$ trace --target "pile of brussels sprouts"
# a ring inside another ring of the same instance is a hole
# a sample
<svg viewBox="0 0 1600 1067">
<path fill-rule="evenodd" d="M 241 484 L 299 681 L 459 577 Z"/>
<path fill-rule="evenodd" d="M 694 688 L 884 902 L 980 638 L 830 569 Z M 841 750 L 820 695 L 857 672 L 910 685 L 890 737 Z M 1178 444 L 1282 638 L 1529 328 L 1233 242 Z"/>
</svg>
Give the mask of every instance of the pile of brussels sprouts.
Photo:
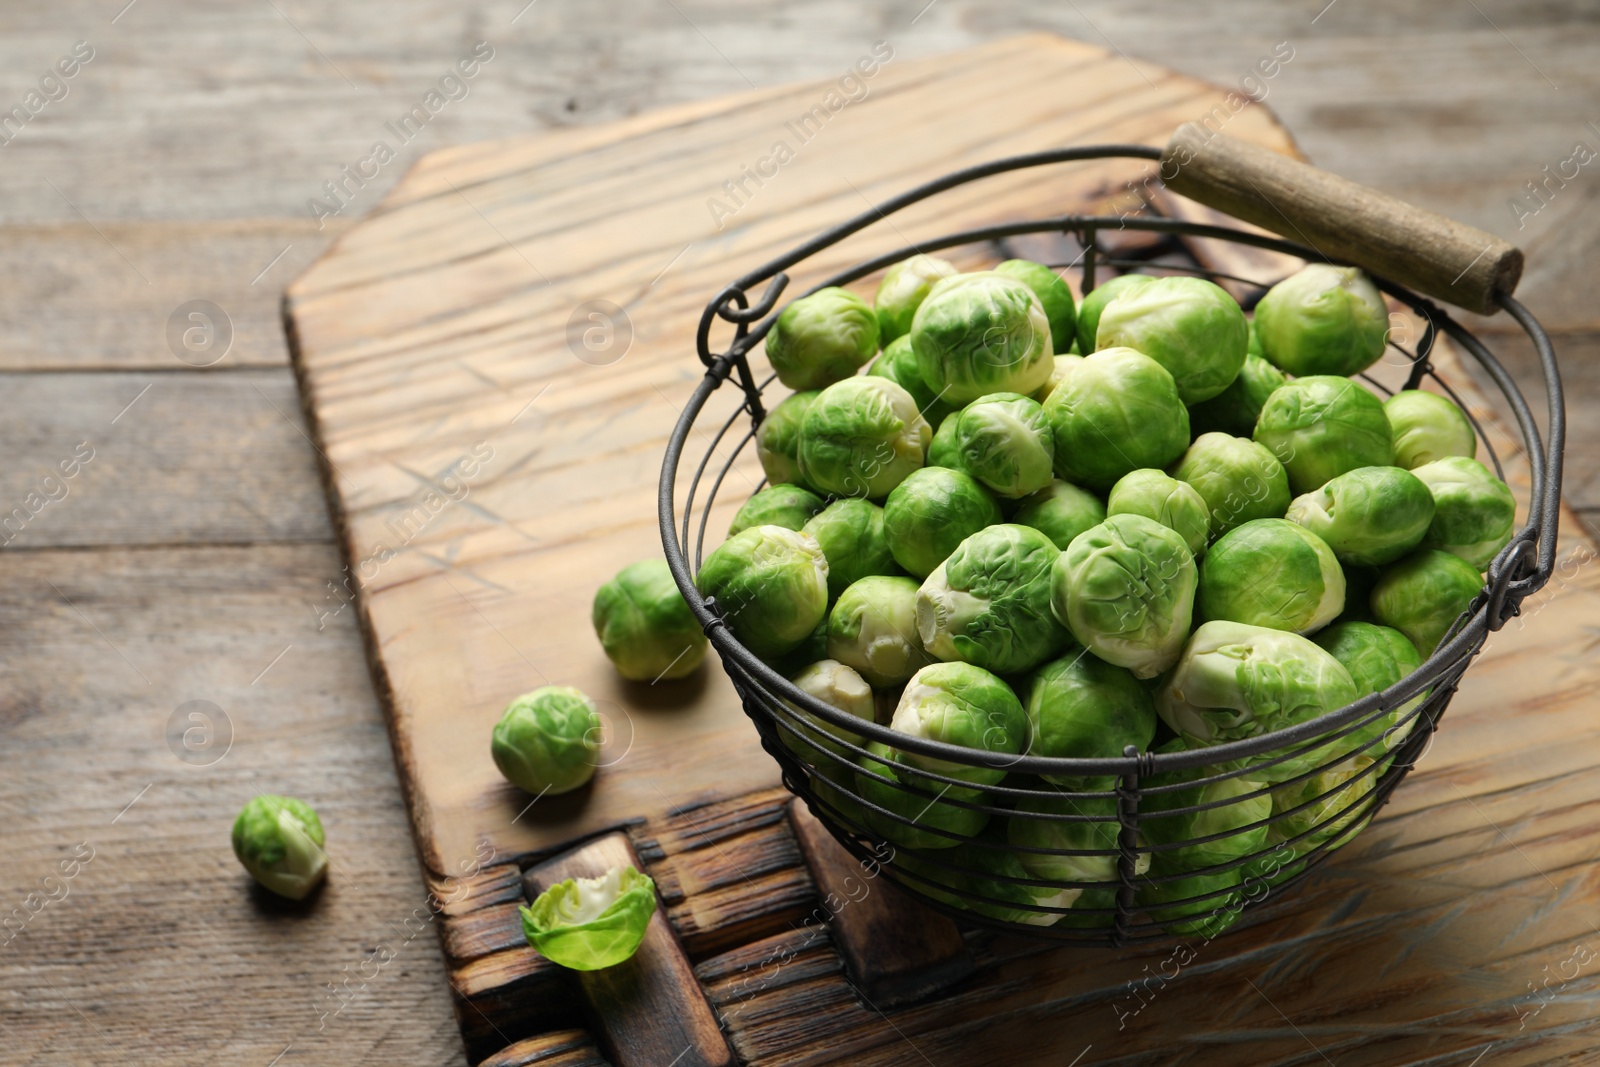
<svg viewBox="0 0 1600 1067">
<path fill-rule="evenodd" d="M 888 268 L 872 304 L 843 288 L 825 288 L 790 302 L 765 337 L 766 354 L 788 394 L 758 426 L 756 449 L 770 485 L 751 496 L 698 573 L 697 586 L 741 643 L 805 692 L 845 713 L 904 734 L 1003 755 L 1087 758 L 1192 750 L 1295 726 L 1395 684 L 1430 655 L 1482 587 L 1481 573 L 1514 532 L 1515 504 L 1509 488 L 1476 460 L 1473 426 L 1449 399 L 1406 390 L 1384 401 L 1353 378 L 1384 354 L 1389 314 L 1374 284 L 1357 269 L 1315 264 L 1270 288 L 1250 318 L 1224 289 L 1197 277 L 1118 276 L 1076 302 L 1053 269 L 1017 259 L 971 274 L 922 254 Z M 930 758 L 875 742 L 790 707 L 780 733 L 811 771 L 813 790 L 836 820 L 896 843 L 896 863 L 934 897 L 1001 919 L 1037 925 L 1109 926 L 1118 874 L 1115 779 L 1049 779 Z M 1140 906 L 1176 930 L 1212 933 L 1231 922 L 1245 880 L 1281 882 L 1317 844 L 1346 841 L 1370 814 L 1370 790 L 1414 721 L 1418 698 L 1336 738 L 1250 761 L 1146 779 L 1140 804 Z M 682 643 L 675 638 L 644 657 L 651 671 Z M 990 790 L 1005 783 L 1038 794 L 1020 803 Z"/>
</svg>

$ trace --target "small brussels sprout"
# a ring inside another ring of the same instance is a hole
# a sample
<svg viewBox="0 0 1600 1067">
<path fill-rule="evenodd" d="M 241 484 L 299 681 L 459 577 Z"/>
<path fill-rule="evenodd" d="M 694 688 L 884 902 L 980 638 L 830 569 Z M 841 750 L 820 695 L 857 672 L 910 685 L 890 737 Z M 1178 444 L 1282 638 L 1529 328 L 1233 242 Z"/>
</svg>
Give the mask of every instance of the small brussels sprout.
<svg viewBox="0 0 1600 1067">
<path fill-rule="evenodd" d="M 944 259 L 923 254 L 916 254 L 889 267 L 880 283 L 875 295 L 874 304 L 879 331 L 879 342 L 887 349 L 890 343 L 909 333 L 915 312 L 928 295 L 934 284 L 943 279 L 957 276 L 959 272 L 955 266 Z"/>
<path fill-rule="evenodd" d="M 715 599 L 732 634 L 756 655 L 767 660 L 783 655 L 805 640 L 825 615 L 828 603 L 827 562 L 818 543 L 808 535 L 775 526 L 759 526 L 739 533 L 714 550 L 706 559 L 695 581 L 701 596 Z"/>
<path fill-rule="evenodd" d="M 921 414 L 933 429 L 937 430 L 949 415 L 960 408 L 936 395 L 922 378 L 908 335 L 903 335 L 886 346 L 883 352 L 868 369 L 868 375 L 885 378 L 895 382 L 911 394 Z"/>
<path fill-rule="evenodd" d="M 876 575 L 894 575 L 899 573 L 885 534 L 883 508 L 859 498 L 845 498 L 835 501 L 806 522 L 802 531 L 817 541 L 828 563 L 828 583 L 830 599 L 835 599 L 850 585 L 861 578 Z"/>
<path fill-rule="evenodd" d="M 554 884 L 535 899 L 531 907 L 519 907 L 524 935 L 529 945 L 552 962 L 571 970 L 592 971 L 615 966 L 636 954 L 658 905 L 653 880 L 631 866 L 612 867 L 599 877 L 570 879 Z"/>
<path fill-rule="evenodd" d="M 932 466 L 914 472 L 892 491 L 884 505 L 885 532 L 895 561 L 914 577 L 926 577 L 967 537 L 1002 520 L 1001 510 L 991 495 L 969 474 L 948 468 Z"/>
<path fill-rule="evenodd" d="M 574 790 L 588 783 L 595 773 L 603 725 L 592 701 L 578 689 L 560 686 L 545 686 L 512 700 L 491 734 L 491 756 L 504 778 L 528 793 L 557 795 Z"/>
<path fill-rule="evenodd" d="M 1253 432 L 1260 412 L 1268 397 L 1288 380 L 1283 373 L 1259 355 L 1248 353 L 1238 376 L 1230 385 L 1215 397 L 1190 406 L 1189 410 L 1192 432 L 1197 436 L 1209 432 L 1220 432 L 1247 439 Z"/>
<path fill-rule="evenodd" d="M 857 804 L 867 827 L 893 843 L 912 849 L 932 849 L 953 848 L 979 833 L 989 821 L 990 814 L 961 804 L 986 804 L 989 796 L 981 790 L 950 785 L 922 776 L 898 761 L 904 754 L 879 742 L 870 742 L 866 747 L 871 756 L 860 758 L 861 773 L 856 774 L 856 793 L 866 805 Z M 873 774 L 890 781 L 879 781 Z"/>
<path fill-rule="evenodd" d="M 1247 354 L 1264 358 L 1256 325 L 1253 318 L 1248 318 L 1249 331 L 1247 345 Z"/>
<path fill-rule="evenodd" d="M 1270 448 L 1282 463 L 1296 496 L 1311 492 L 1338 475 L 1363 467 L 1392 465 L 1391 429 L 1382 404 L 1375 395 L 1345 377 L 1313 376 L 1293 379 L 1272 393 L 1259 415 L 1252 439 Z"/>
<path fill-rule="evenodd" d="M 763 525 L 774 525 L 797 531 L 802 529 L 811 518 L 823 510 L 824 501 L 809 490 L 795 484 L 776 484 L 764 488 L 755 493 L 737 511 L 727 532 L 732 536 L 750 528 Z"/>
<path fill-rule="evenodd" d="M 1516 505 L 1512 491 L 1485 466 L 1468 457 L 1452 456 L 1416 467 L 1411 472 L 1430 491 L 1435 505 L 1430 525 L 1420 544 L 1457 555 L 1481 571 L 1510 540 L 1514 529 Z"/>
<path fill-rule="evenodd" d="M 868 683 L 851 667 L 832 659 L 825 659 L 808 665 L 790 679 L 797 688 L 829 705 L 865 721 L 873 721 L 875 714 L 874 695 Z M 815 751 L 814 744 L 836 754 L 847 755 L 848 751 L 835 742 L 843 741 L 856 746 L 863 745 L 860 735 L 814 716 L 792 704 L 787 704 L 791 710 L 813 728 L 797 727 L 793 731 L 779 729 L 785 744 L 805 761 L 819 766 L 838 765 Z"/>
<path fill-rule="evenodd" d="M 1344 666 L 1355 684 L 1358 698 L 1384 691 L 1420 667 L 1422 658 L 1406 636 L 1391 627 L 1356 621 L 1332 624 L 1317 634 L 1314 641 Z M 1423 697 L 1419 695 L 1352 734 L 1352 741 L 1363 743 L 1382 737 L 1381 743 L 1362 749 L 1364 755 L 1375 758 L 1395 749 L 1410 731 L 1416 720 L 1407 718 Z"/>
<path fill-rule="evenodd" d="M 1191 870 L 1230 863 L 1255 853 L 1266 844 L 1273 799 L 1262 783 L 1248 776 L 1217 777 L 1224 773 L 1240 769 L 1237 764 L 1203 766 L 1155 774 L 1142 784 L 1139 825 L 1149 845 L 1183 845 L 1178 848 L 1152 850 L 1164 867 Z M 1162 753 L 1189 751 L 1194 747 L 1180 737 L 1160 747 Z M 1204 809 L 1185 813 L 1177 810 L 1191 807 Z"/>
<path fill-rule="evenodd" d="M 916 595 L 916 625 L 926 650 L 944 661 L 962 660 L 998 673 L 1013 673 L 1028 670 L 1051 657 L 1065 645 L 1067 634 L 1051 613 L 1051 567 L 1060 551 L 1048 537 L 1031 527 L 998 523 L 968 537 L 924 580 Z"/>
<path fill-rule="evenodd" d="M 1096 351 L 1096 344 L 1099 321 L 1104 308 L 1118 296 L 1138 289 L 1156 280 L 1152 275 L 1126 274 L 1114 277 L 1102 283 L 1085 295 L 1078 309 L 1076 333 L 1079 352 L 1086 356 Z"/>
<path fill-rule="evenodd" d="M 904 577 L 874 576 L 860 579 L 843 592 L 827 618 L 827 656 L 857 670 L 872 686 L 895 686 L 907 681 L 921 668 L 935 661 L 920 641 L 917 628 L 917 582 Z"/>
<path fill-rule="evenodd" d="M 798 457 L 800 427 L 806 412 L 819 394 L 816 390 L 791 394 L 765 415 L 756 434 L 757 454 L 768 481 L 774 485 L 784 484 L 805 485 L 800 469 Z"/>
<path fill-rule="evenodd" d="M 1186 276 L 1156 278 L 1153 282 L 1117 296 L 1101 311 L 1096 338 L 1097 349 L 1127 346 L 1151 357 L 1171 373 L 1184 404 L 1196 403 L 1215 397 L 1235 381 L 1245 360 L 1249 326 L 1236 300 L 1210 280 Z"/>
<path fill-rule="evenodd" d="M 1466 611 L 1483 586 L 1483 579 L 1474 566 L 1452 553 L 1424 548 L 1385 569 L 1373 589 L 1370 601 L 1373 614 L 1377 621 L 1404 634 L 1424 658 L 1431 656 L 1460 615 Z"/>
<path fill-rule="evenodd" d="M 1369 278 L 1357 268 L 1314 262 L 1270 288 L 1255 308 L 1255 328 L 1265 358 L 1292 375 L 1355 375 L 1367 369 L 1383 355 L 1389 328 L 1388 311 L 1382 297 Z"/>
<path fill-rule="evenodd" d="M 923 379 L 939 395 L 951 403 L 964 404 L 990 393 L 1006 391 L 1029 394 L 1045 382 L 1053 366 L 1049 319 L 1030 289 L 1023 283 L 992 271 L 960 275 L 937 282 L 917 311 L 911 329 L 912 344 Z"/>
<path fill-rule="evenodd" d="M 1190 627 L 1197 582 L 1197 567 L 1181 535 L 1144 515 L 1115 515 L 1076 538 L 1055 560 L 1052 577 L 1052 607 L 1058 620 L 1064 623 L 1079 642 L 1103 660 L 1130 669 L 1137 678 L 1152 678 L 1175 663 Z"/>
<path fill-rule="evenodd" d="M 1058 882 L 1116 882 L 1118 878 L 1120 824 L 1116 798 L 1041 794 L 1017 801 L 1015 816 L 1006 820 L 1007 841 L 1018 849 L 1017 858 L 1032 877 Z M 1136 856 L 1135 872 L 1143 875 L 1150 865 L 1150 853 L 1141 851 Z M 1095 852 L 1095 855 L 1062 855 L 1033 851 L 1038 850 Z M 1075 816 L 1083 818 L 1044 818 L 1028 816 Z"/>
<path fill-rule="evenodd" d="M 1184 936 L 1198 936 L 1210 940 L 1221 934 L 1237 920 L 1246 900 L 1240 888 L 1244 877 L 1243 866 L 1206 874 L 1188 874 L 1180 862 L 1159 854 L 1152 863 L 1149 878 L 1138 884 L 1137 899 L 1156 921 L 1166 924 L 1169 932 Z M 1153 881 L 1157 877 L 1170 880 Z"/>
<path fill-rule="evenodd" d="M 807 483 L 828 494 L 882 499 L 909 474 L 923 466 L 924 452 L 932 437 L 932 429 L 917 411 L 916 403 L 906 390 L 886 378 L 865 376 L 846 379 L 824 389 L 807 411 L 802 423 L 798 455 L 802 474 Z"/>
<path fill-rule="evenodd" d="M 1373 791 L 1380 771 L 1371 755 L 1358 754 L 1302 780 L 1285 784 L 1272 792 L 1272 806 L 1275 817 L 1269 829 L 1268 842 L 1286 843 L 1298 853 L 1304 854 L 1327 842 L 1339 839 L 1333 847 L 1340 847 L 1359 831 L 1358 821 L 1364 823 L 1372 815 Z"/>
<path fill-rule="evenodd" d="M 829 287 L 793 301 L 781 312 L 765 340 L 765 352 L 781 383 L 793 390 L 816 390 L 850 377 L 879 350 L 879 326 L 874 311 L 864 300 L 843 288 Z"/>
<path fill-rule="evenodd" d="M 1107 516 L 1106 505 L 1096 496 L 1067 482 L 1054 479 L 1049 486 L 1022 499 L 1011 521 L 1041 531 L 1060 549 L 1064 549 L 1082 532 L 1104 521 Z"/>
<path fill-rule="evenodd" d="M 1290 521 L 1304 527 L 1326 542 L 1342 563 L 1373 566 L 1393 562 L 1417 546 L 1433 521 L 1435 505 L 1427 486 L 1401 467 L 1362 467 L 1334 477 L 1323 486 L 1292 501 L 1285 517 Z"/>
<path fill-rule="evenodd" d="M 1395 463 L 1408 470 L 1452 456 L 1475 457 L 1476 439 L 1472 424 L 1460 408 L 1442 395 L 1418 390 L 1405 390 L 1390 397 L 1383 406 L 1392 431 Z"/>
<path fill-rule="evenodd" d="M 703 630 L 684 600 L 665 560 L 655 559 L 631 564 L 597 590 L 592 607 L 592 624 L 606 654 L 623 678 L 636 681 L 653 681 L 683 678 L 694 671 L 704 659 L 708 642 Z"/>
<path fill-rule="evenodd" d="M 1067 284 L 1054 270 L 1042 264 L 1028 260 L 1012 259 L 1001 263 L 994 268 L 996 273 L 1021 281 L 1032 291 L 1045 313 L 1049 324 L 1052 341 L 1052 352 L 1058 354 L 1066 352 L 1075 339 L 1076 321 L 1075 301 Z"/>
<path fill-rule="evenodd" d="M 1041 666 L 1030 678 L 1025 708 L 1030 726 L 1028 755 L 1057 758 L 1122 758 L 1129 744 L 1144 752 L 1154 737 L 1157 720 L 1152 696 L 1148 688 L 1124 668 L 1110 664 L 1080 648 L 1070 648 L 1066 654 Z M 1047 781 L 1073 789 L 1086 785 L 1083 780 L 1045 776 Z"/>
<path fill-rule="evenodd" d="M 1320 538 L 1305 528 L 1283 519 L 1259 519 L 1240 525 L 1216 541 L 1200 564 L 1197 606 L 1199 615 L 1206 620 L 1222 620 L 1307 634 L 1324 627 L 1344 609 L 1345 577 L 1333 552 Z"/>
<path fill-rule="evenodd" d="M 233 825 L 231 834 L 233 851 L 241 864 L 258 883 L 275 894 L 293 900 L 303 900 L 323 881 L 327 868 L 324 829 L 315 811 L 307 804 L 297 798 L 273 795 L 257 795 L 244 806 Z"/>
<path fill-rule="evenodd" d="M 1207 545 L 1210 517 L 1209 508 L 1200 493 L 1190 484 L 1172 477 L 1157 469 L 1147 468 L 1131 472 L 1119 480 L 1111 489 L 1106 506 L 1106 515 L 1137 514 L 1150 518 L 1175 531 L 1183 538 L 1192 555 L 1198 559 Z"/>
<path fill-rule="evenodd" d="M 1208 505 L 1210 536 L 1215 539 L 1243 523 L 1258 519 L 1283 517 L 1291 500 L 1288 476 L 1278 459 L 1267 447 L 1247 439 L 1214 432 L 1201 435 L 1188 448 L 1171 472 L 1175 477 L 1192 485 Z"/>
<path fill-rule="evenodd" d="M 924 667 L 911 678 L 902 693 L 890 723 L 891 729 L 906 735 L 993 753 L 1019 755 L 1026 746 L 1028 721 L 1022 705 L 1010 687 L 991 672 L 966 662 L 947 662 Z M 978 788 L 998 784 L 1006 775 L 1004 768 L 971 766 L 897 749 L 895 759 L 904 767 L 924 770 L 968 782 Z M 923 778 L 923 788 L 937 784 Z"/>
<path fill-rule="evenodd" d="M 997 496 L 1014 499 L 1050 486 L 1055 450 L 1053 432 L 1038 401 L 1013 393 L 995 393 L 979 398 L 946 420 L 930 445 L 929 463 L 966 471 Z"/>
<path fill-rule="evenodd" d="M 1082 362 L 1083 356 L 1075 354 L 1058 354 L 1055 358 L 1049 377 L 1031 396 L 1042 405 L 1074 366 Z"/>
<path fill-rule="evenodd" d="M 1155 360 L 1130 348 L 1118 347 L 1099 350 L 1074 368 L 1050 396 L 1044 410 L 1054 434 L 1056 474 L 1067 481 L 1104 492 L 1130 471 L 1147 467 L 1164 467 L 1180 456 L 1189 443 L 1189 417 L 1172 376 Z"/>
</svg>

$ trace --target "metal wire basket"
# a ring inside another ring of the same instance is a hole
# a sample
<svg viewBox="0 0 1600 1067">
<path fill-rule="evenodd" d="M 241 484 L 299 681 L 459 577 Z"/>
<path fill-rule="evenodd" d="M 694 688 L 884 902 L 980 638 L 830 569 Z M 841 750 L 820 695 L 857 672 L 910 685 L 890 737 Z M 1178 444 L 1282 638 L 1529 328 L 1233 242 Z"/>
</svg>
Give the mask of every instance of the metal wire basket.
<svg viewBox="0 0 1600 1067">
<path fill-rule="evenodd" d="M 746 355 L 772 328 L 793 266 L 907 206 L 963 184 L 1021 168 L 1111 158 L 1162 159 L 1161 150 L 1132 144 L 1065 149 L 999 160 L 926 183 L 829 230 L 729 285 L 706 306 L 697 332 L 698 355 L 707 369 L 669 438 L 659 485 L 659 518 L 666 557 L 687 601 L 703 625 L 788 789 L 804 800 L 844 847 L 930 905 L 972 923 L 1079 943 L 1120 944 L 1187 934 L 1215 935 L 1242 912 L 1279 893 L 1367 825 L 1425 750 L 1464 672 L 1483 645 L 1551 575 L 1555 555 L 1564 425 L 1561 385 L 1551 342 L 1534 318 L 1503 289 L 1489 295 L 1528 334 L 1540 361 L 1548 403 L 1548 441 L 1514 380 L 1486 346 L 1431 301 L 1380 276 L 1376 286 L 1426 323 L 1417 344 L 1392 350 L 1409 365 L 1408 389 L 1429 378 L 1453 398 L 1456 392 L 1436 374 L 1428 356 L 1441 332 L 1478 362 L 1509 404 L 1531 472 L 1529 517 L 1491 564 L 1482 591 L 1421 668 L 1388 689 L 1307 723 L 1198 751 L 1157 753 L 1129 748 L 1122 758 L 1072 759 L 990 753 L 917 738 L 850 716 L 801 691 L 733 638 L 716 605 L 695 589 L 710 510 L 766 412 L 762 394 L 774 379 L 756 380 Z M 878 255 L 820 281 L 811 289 L 854 283 L 912 254 L 968 246 L 988 247 L 1028 234 L 1070 234 L 1081 247 L 1082 289 L 1088 293 L 1105 272 L 1143 265 L 1111 252 L 1104 235 L 1127 230 L 1237 242 L 1313 261 L 1326 258 L 1312 246 L 1234 228 L 1161 218 L 1068 214 L 951 233 Z M 1303 802 L 1226 833 L 1173 840 L 1158 824 L 1293 788 Z M 1053 848 L 1012 844 L 998 829 L 1017 819 L 1081 825 L 1095 847 Z M 1244 832 L 1263 839 L 1260 847 L 1217 863 L 1173 872 L 1162 863 L 1162 855 Z M 1000 860 L 1026 852 L 1092 871 L 1095 877 L 1042 878 Z M 942 829 L 925 816 L 936 804 L 945 806 L 988 817 L 987 833 L 965 834 Z M 696 426 L 712 395 L 729 380 L 743 393 L 737 408 L 715 431 Z M 1225 799 L 1183 806 L 1164 798 L 1185 788 L 1237 781 Z M 900 763 L 889 777 L 865 747 L 874 741 L 922 758 L 925 771 Z M 993 768 L 1006 772 L 1001 783 L 975 792 L 964 779 L 934 768 Z M 1256 785 L 1263 767 L 1308 765 L 1270 785 Z M 1217 274 L 1167 255 L 1163 270 L 1216 278 Z M 692 439 L 706 449 L 685 480 L 680 469 Z M 710 334 L 719 322 L 731 325 L 732 339 L 714 346 Z M 1491 440 L 1476 426 L 1498 474 L 1505 476 Z M 861 736 L 860 745 L 839 739 L 824 723 Z M 1319 747 L 1348 736 L 1363 743 Z"/>
</svg>

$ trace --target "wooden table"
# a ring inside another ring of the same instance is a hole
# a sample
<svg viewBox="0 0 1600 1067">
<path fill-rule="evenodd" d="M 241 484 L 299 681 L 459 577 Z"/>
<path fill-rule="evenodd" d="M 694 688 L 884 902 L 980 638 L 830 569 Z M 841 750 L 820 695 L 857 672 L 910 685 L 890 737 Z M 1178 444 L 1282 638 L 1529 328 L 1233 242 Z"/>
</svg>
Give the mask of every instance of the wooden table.
<svg viewBox="0 0 1600 1067">
<path fill-rule="evenodd" d="M 884 4 L 771 10 L 512 3 L 467 9 L 361 3 L 336 12 L 289 4 L 177 11 L 146 0 L 128 8 L 70 3 L 0 15 L 8 107 L 80 39 L 95 55 L 0 153 L 5 212 L 0 307 L 5 510 L 55 494 L 10 542 L 0 663 L 0 806 L 7 831 L 0 901 L 28 920 L 0 949 L 0 1042 L 6 1062 L 460 1062 L 460 1048 L 383 728 L 350 610 L 339 595 L 340 565 L 276 317 L 280 288 L 424 151 L 445 145 L 623 116 L 665 103 L 840 72 L 878 38 L 909 59 L 1029 28 L 1048 28 L 1219 82 L 1234 83 L 1280 40 L 1296 49 L 1267 97 L 1317 163 L 1515 239 L 1534 264 L 1520 294 L 1561 337 L 1573 427 L 1567 497 L 1581 512 L 1600 513 L 1592 296 L 1580 265 L 1594 261 L 1597 186 L 1587 166 L 1519 230 L 1506 200 L 1600 134 L 1587 126 L 1596 85 L 1582 8 L 1428 4 L 1388 13 L 1345 3 L 1318 13 L 1259 2 L 1202 10 L 1069 5 L 1049 17 L 1019 4 Z M 286 914 L 251 890 L 225 844 L 233 812 L 257 789 L 317 796 L 337 864 L 330 888 L 307 915 Z M 414 139 L 320 226 L 305 203 L 370 156 L 372 144 L 483 39 L 495 53 Z M 194 299 L 221 306 L 231 324 L 231 347 L 195 352 L 168 344 L 168 319 Z M 1535 879 L 1520 887 L 1535 925 L 1559 893 Z M 1586 778 L 1576 773 L 1542 805 L 1577 812 Z M 94 452 L 73 479 L 42 483 L 82 442 Z M 1572 982 L 1557 1005 L 1577 1023 L 1593 987 Z M 80 861 L 70 881 L 46 880 L 76 848 Z M 1494 822 L 1515 842 L 1531 814 Z"/>
</svg>

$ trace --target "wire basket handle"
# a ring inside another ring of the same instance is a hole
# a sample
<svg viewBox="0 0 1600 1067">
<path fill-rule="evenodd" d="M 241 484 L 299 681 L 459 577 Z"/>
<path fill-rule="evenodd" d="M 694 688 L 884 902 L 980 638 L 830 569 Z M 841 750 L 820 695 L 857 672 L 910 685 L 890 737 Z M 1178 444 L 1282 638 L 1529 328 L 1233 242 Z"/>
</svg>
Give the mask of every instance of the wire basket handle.
<svg viewBox="0 0 1600 1067">
<path fill-rule="evenodd" d="M 1523 252 L 1498 237 L 1279 154 L 1188 122 L 1178 127 L 1161 155 L 1161 177 L 1166 187 L 1193 200 L 1310 246 L 1331 260 L 1356 264 L 1397 283 L 1480 314 L 1491 315 L 1500 309 L 1494 294 L 1514 292 L 1523 268 Z"/>
</svg>

